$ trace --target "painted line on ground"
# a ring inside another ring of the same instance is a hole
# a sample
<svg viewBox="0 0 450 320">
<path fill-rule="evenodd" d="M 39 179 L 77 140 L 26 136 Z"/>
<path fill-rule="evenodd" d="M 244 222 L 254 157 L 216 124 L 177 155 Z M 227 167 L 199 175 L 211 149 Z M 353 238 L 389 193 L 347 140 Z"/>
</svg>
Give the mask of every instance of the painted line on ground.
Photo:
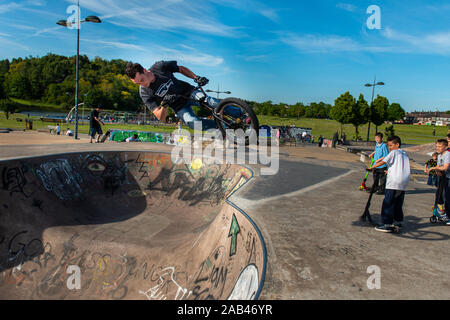
<svg viewBox="0 0 450 320">
<path fill-rule="evenodd" d="M 352 169 L 349 171 L 335 177 L 328 179 L 307 187 L 288 193 L 271 197 L 266 198 L 257 200 L 251 200 L 240 197 L 236 194 L 232 196 L 230 200 L 236 203 L 239 203 L 240 206 L 247 208 L 252 208 L 259 207 L 266 203 L 273 201 L 278 200 L 285 197 L 293 197 L 312 190 L 316 189 L 320 187 L 338 180 L 357 171 Z M 252 182 L 257 184 L 257 181 Z"/>
</svg>

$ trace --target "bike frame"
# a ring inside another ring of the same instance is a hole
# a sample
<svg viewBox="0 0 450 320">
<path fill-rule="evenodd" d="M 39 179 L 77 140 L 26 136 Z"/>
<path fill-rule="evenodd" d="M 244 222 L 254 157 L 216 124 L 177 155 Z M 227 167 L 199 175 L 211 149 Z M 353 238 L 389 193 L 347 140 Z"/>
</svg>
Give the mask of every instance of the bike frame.
<svg viewBox="0 0 450 320">
<path fill-rule="evenodd" d="M 220 122 L 228 126 L 229 126 L 233 125 L 221 117 L 217 112 L 216 114 L 215 108 L 214 108 L 208 104 L 205 100 L 207 96 L 206 92 L 203 90 L 202 86 L 199 85 L 193 89 L 191 93 L 199 89 L 203 93 L 203 97 L 199 99 L 193 99 L 189 98 L 187 99 L 195 102 L 198 103 L 200 107 L 204 107 L 210 111 L 214 119 L 217 123 Z"/>
</svg>

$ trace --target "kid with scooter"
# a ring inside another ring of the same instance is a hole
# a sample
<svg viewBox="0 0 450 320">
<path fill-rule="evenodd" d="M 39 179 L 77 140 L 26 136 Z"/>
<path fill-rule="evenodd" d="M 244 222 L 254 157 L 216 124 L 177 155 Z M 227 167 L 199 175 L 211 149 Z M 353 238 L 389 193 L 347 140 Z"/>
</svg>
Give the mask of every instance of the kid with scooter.
<svg viewBox="0 0 450 320">
<path fill-rule="evenodd" d="M 435 203 L 433 211 L 433 216 L 429 219 L 433 223 L 439 221 L 450 225 L 450 221 L 447 214 L 450 210 L 450 185 L 449 187 L 450 179 L 450 153 L 447 148 L 448 148 L 448 143 L 447 139 L 440 139 L 436 141 L 436 152 L 438 153 L 437 162 L 437 166 L 431 167 L 428 169 L 428 173 L 432 171 L 436 172 L 439 181 L 438 188 L 436 192 Z"/>
<path fill-rule="evenodd" d="M 398 232 L 400 227 L 403 225 L 403 204 L 405 195 L 405 191 L 410 178 L 410 171 L 409 158 L 405 151 L 401 150 L 401 140 L 398 136 L 388 137 L 388 147 L 390 151 L 388 155 L 381 159 L 377 160 L 375 165 L 371 166 L 368 170 L 372 170 L 386 164 L 388 169 L 385 195 L 382 206 L 381 215 L 382 222 L 379 226 L 375 227 L 375 231 L 386 232 Z"/>
</svg>

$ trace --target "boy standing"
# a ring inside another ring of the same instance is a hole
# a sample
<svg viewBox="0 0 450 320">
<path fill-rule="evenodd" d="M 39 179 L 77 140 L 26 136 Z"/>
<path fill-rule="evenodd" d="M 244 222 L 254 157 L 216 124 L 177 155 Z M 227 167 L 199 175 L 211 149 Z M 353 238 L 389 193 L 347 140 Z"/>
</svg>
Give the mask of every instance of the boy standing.
<svg viewBox="0 0 450 320">
<path fill-rule="evenodd" d="M 374 188 L 373 192 L 377 194 L 381 195 L 385 193 L 386 183 L 386 176 L 385 172 L 387 168 L 387 165 L 382 165 L 378 167 L 373 171 L 373 183 L 372 188 Z M 368 158 L 372 158 L 376 161 L 383 158 L 389 154 L 388 148 L 383 141 L 383 133 L 379 132 L 375 134 L 376 147 L 375 145 L 375 151 L 370 154 Z"/>
<path fill-rule="evenodd" d="M 448 150 L 448 144 L 447 139 L 440 139 L 436 141 L 436 152 L 438 153 L 437 162 L 437 166 L 427 169 L 430 171 L 434 170 L 439 177 L 439 185 L 438 189 L 436 193 L 436 201 L 435 201 L 437 205 L 442 204 L 442 191 L 444 195 L 445 212 L 442 212 L 442 207 L 437 206 L 442 214 L 441 219 L 448 225 L 450 225 L 450 222 L 446 213 L 450 212 L 450 185 L 449 187 L 450 179 L 450 153 Z"/>
<path fill-rule="evenodd" d="M 377 160 L 375 164 L 368 169 L 372 170 L 381 166 L 387 165 L 388 170 L 385 195 L 382 206 L 381 214 L 382 224 L 376 227 L 375 230 L 382 232 L 392 232 L 396 230 L 396 226 L 401 227 L 403 222 L 403 205 L 406 187 L 410 178 L 410 171 L 409 158 L 405 151 L 401 150 L 401 140 L 398 136 L 388 137 L 388 146 L 390 153 L 382 159 Z"/>
<path fill-rule="evenodd" d="M 432 155 L 432 159 L 429 159 L 425 164 L 424 172 L 428 174 L 428 178 L 427 185 L 438 187 L 438 177 L 435 171 L 430 171 L 429 169 L 437 166 L 437 161 L 438 153 L 436 152 L 435 151 Z"/>
</svg>

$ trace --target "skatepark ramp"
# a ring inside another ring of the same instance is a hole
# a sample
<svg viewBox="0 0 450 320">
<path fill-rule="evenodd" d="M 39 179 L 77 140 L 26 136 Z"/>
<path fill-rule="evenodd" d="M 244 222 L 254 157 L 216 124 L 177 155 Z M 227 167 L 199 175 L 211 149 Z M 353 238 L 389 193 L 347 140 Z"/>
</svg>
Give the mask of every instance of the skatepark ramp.
<svg viewBox="0 0 450 320">
<path fill-rule="evenodd" d="M 262 289 L 266 270 L 266 251 L 264 241 L 258 228 L 247 214 L 229 200 L 230 196 L 253 177 L 252 170 L 244 166 L 225 164 L 208 164 L 207 159 L 194 159 L 191 164 L 174 164 L 169 154 L 148 152 L 108 151 L 59 154 L 0 161 L 1 185 L 0 190 L 0 299 L 141 299 L 160 300 L 169 299 L 257 299 Z"/>
</svg>

